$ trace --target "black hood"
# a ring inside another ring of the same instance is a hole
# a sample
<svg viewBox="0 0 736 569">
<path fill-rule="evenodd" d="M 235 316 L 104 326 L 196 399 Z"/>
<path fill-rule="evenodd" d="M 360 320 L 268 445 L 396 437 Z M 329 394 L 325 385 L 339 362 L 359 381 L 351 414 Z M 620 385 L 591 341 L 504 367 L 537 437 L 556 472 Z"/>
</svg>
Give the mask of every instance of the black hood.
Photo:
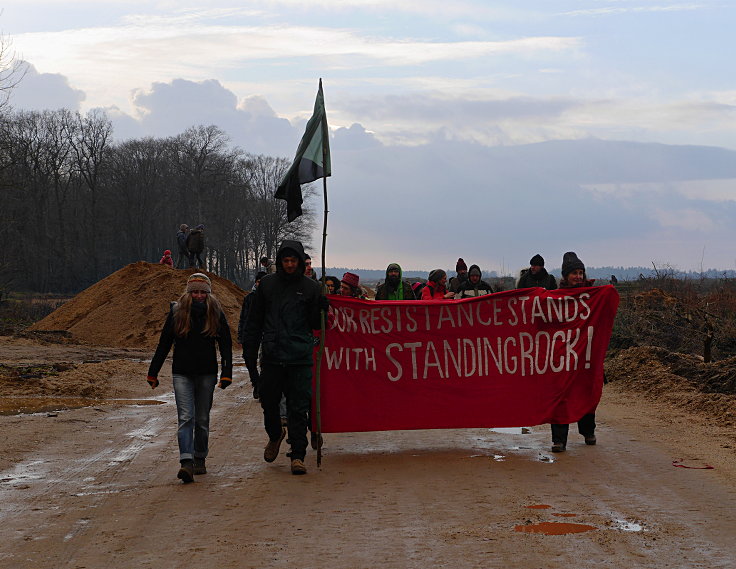
<svg viewBox="0 0 736 569">
<path fill-rule="evenodd" d="M 306 268 L 304 248 L 300 241 L 293 240 L 284 240 L 278 250 L 276 258 L 277 271 L 282 271 L 281 258 L 284 256 L 292 256 L 286 253 L 296 254 L 298 260 L 298 273 L 302 275 L 305 273 Z"/>
</svg>

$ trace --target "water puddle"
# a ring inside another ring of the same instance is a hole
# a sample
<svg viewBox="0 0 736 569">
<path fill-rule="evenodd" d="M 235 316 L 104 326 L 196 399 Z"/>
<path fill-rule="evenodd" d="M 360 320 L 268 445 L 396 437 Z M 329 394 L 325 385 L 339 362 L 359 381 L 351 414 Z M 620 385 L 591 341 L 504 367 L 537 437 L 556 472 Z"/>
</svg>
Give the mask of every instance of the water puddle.
<svg viewBox="0 0 736 569">
<path fill-rule="evenodd" d="M 580 533 L 597 530 L 595 526 L 584 524 L 580 524 L 565 522 L 539 522 L 541 523 L 516 525 L 514 529 L 517 532 L 534 533 L 538 533 L 546 535 L 560 535 L 576 533 Z"/>
<path fill-rule="evenodd" d="M 641 524 L 634 522 L 629 522 L 625 520 L 614 520 L 614 527 L 617 529 L 628 532 L 640 532 L 644 530 L 644 528 Z"/>
<path fill-rule="evenodd" d="M 88 407 L 97 407 L 108 406 L 112 407 L 142 405 L 162 405 L 164 401 L 153 399 L 134 400 L 130 399 L 104 399 L 82 398 L 44 397 L 0 397 L 0 415 L 8 416 L 13 415 L 39 413 L 52 413 L 58 411 Z"/>
<path fill-rule="evenodd" d="M 489 430 L 493 432 L 500 434 L 531 434 L 531 428 L 527 427 L 508 427 L 506 428 L 493 428 Z"/>
</svg>

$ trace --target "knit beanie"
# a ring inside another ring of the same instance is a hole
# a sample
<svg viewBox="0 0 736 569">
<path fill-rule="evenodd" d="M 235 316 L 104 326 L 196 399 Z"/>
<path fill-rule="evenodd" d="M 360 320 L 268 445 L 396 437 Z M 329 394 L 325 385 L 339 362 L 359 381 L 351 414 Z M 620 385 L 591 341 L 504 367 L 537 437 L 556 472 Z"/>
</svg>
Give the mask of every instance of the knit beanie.
<svg viewBox="0 0 736 569">
<path fill-rule="evenodd" d="M 459 258 L 456 265 L 456 271 L 465 270 L 468 268 L 463 258 Z"/>
<path fill-rule="evenodd" d="M 194 291 L 203 291 L 209 293 L 212 291 L 210 278 L 205 274 L 201 273 L 194 273 L 189 277 L 187 281 L 186 292 L 190 293 Z"/>
<path fill-rule="evenodd" d="M 428 276 L 428 280 L 437 283 L 444 277 L 446 276 L 446 272 L 442 269 L 435 269 L 430 272 Z"/>
<path fill-rule="evenodd" d="M 169 256 L 171 255 L 171 251 L 167 249 L 167 250 L 164 251 L 164 256 Z"/>
<path fill-rule="evenodd" d="M 539 266 L 544 267 L 545 262 L 543 257 L 539 254 L 535 254 L 531 259 L 530 262 L 530 266 Z"/>
<path fill-rule="evenodd" d="M 354 288 L 359 288 L 359 276 L 355 273 L 345 272 L 342 278 L 342 282 L 347 284 Z"/>
<path fill-rule="evenodd" d="M 578 269 L 585 271 L 585 267 L 583 263 L 577 256 L 575 252 L 566 252 L 563 256 L 561 271 L 563 277 L 565 277 L 571 272 Z"/>
</svg>

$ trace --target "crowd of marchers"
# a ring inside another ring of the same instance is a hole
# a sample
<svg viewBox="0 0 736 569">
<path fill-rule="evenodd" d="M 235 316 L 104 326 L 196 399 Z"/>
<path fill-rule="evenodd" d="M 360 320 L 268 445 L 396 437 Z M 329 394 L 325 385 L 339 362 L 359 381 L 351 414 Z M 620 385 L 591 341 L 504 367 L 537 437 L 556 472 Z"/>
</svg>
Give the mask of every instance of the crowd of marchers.
<svg viewBox="0 0 736 569">
<path fill-rule="evenodd" d="M 275 260 L 263 256 L 253 288 L 244 298 L 237 333 L 253 388 L 253 395 L 261 404 L 268 439 L 263 455 L 266 463 L 278 459 L 282 442 L 288 440 L 291 473 L 306 474 L 305 457 L 309 445 L 316 450 L 323 442 L 320 433 L 313 433 L 309 442 L 312 378 L 315 336 L 332 295 L 366 299 L 358 274 L 346 271 L 340 279 L 330 276 L 320 283 L 312 266 L 312 261 L 299 241 L 287 240 L 279 247 Z M 203 272 L 188 276 L 184 292 L 177 302 L 173 301 L 146 379 L 153 389 L 159 385 L 157 376 L 173 344 L 172 372 L 177 410 L 180 467 L 177 476 L 185 483 L 206 472 L 210 414 L 215 386 L 226 389 L 232 382 L 232 358 L 229 327 L 220 303 L 212 292 L 212 282 Z M 378 286 L 375 295 L 376 301 L 433 301 L 479 297 L 497 292 L 483 279 L 480 267 L 473 263 L 469 268 L 461 257 L 456 263 L 456 275 L 450 279 L 443 269 L 431 270 L 425 282 L 412 284 L 403 278 L 401 265 L 392 262 L 387 266 L 385 281 Z M 541 287 L 548 290 L 592 286 L 593 281 L 587 278 L 584 264 L 573 251 L 563 255 L 560 281 L 546 271 L 544 258 L 536 253 L 517 281 L 517 288 Z M 202 266 L 196 254 L 192 254 L 192 235 L 198 233 L 196 248 L 204 244 L 203 225 L 191 231 L 182 224 L 178 265 Z M 594 410 L 578 420 L 578 429 L 587 445 L 596 445 Z M 565 452 L 569 425 L 552 425 L 552 452 Z M 218 384 L 217 349 L 220 353 L 220 379 Z"/>
</svg>

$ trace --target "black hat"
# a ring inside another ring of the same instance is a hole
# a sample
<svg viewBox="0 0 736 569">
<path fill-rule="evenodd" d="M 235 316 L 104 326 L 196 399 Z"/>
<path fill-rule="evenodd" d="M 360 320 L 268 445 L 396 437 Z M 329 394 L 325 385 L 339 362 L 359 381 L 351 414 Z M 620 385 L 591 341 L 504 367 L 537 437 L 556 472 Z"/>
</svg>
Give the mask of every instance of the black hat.
<svg viewBox="0 0 736 569">
<path fill-rule="evenodd" d="M 585 267 L 583 263 L 577 256 L 575 252 L 566 252 L 563 256 L 561 271 L 563 277 L 565 277 L 571 272 L 578 269 L 585 271 Z"/>
<path fill-rule="evenodd" d="M 530 262 L 530 266 L 539 266 L 544 267 L 545 262 L 543 257 L 539 254 L 535 254 L 531 259 Z"/>
</svg>

